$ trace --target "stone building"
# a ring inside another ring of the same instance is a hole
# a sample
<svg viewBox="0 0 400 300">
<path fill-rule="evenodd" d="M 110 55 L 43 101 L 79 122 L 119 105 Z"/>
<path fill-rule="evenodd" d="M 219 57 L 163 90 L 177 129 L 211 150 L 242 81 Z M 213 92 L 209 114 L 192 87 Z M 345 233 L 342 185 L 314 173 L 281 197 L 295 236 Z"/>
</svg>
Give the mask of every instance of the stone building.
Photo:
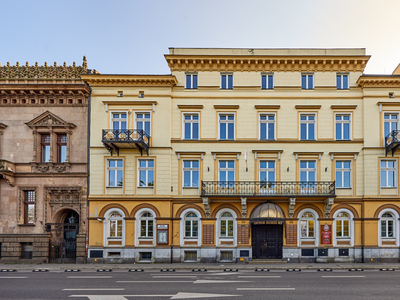
<svg viewBox="0 0 400 300">
<path fill-rule="evenodd" d="M 125 262 L 231 261 L 265 259 L 274 259 L 292 262 L 322 262 L 399 261 L 400 232 L 399 223 L 400 210 L 399 185 L 399 154 L 400 82 L 399 69 L 392 75 L 363 75 L 369 57 L 363 49 L 202 49 L 172 48 L 165 57 L 171 71 L 170 75 L 85 75 L 81 77 L 92 88 L 91 107 L 89 226 L 88 261 Z"/>
<path fill-rule="evenodd" d="M 88 120 L 88 112 L 90 88 L 80 79 L 80 75 L 87 73 L 87 64 L 85 56 L 82 66 L 72 65 L 43 65 L 10 65 L 0 66 L 0 262 L 84 262 L 86 254 L 86 213 L 88 166 L 87 160 Z"/>
</svg>

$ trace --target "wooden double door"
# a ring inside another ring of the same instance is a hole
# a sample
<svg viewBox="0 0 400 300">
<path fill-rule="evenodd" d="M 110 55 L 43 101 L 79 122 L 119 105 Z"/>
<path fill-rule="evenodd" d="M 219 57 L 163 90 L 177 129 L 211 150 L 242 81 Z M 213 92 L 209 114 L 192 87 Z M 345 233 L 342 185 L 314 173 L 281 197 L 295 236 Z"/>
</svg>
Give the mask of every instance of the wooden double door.
<svg viewBox="0 0 400 300">
<path fill-rule="evenodd" d="M 253 259 L 282 259 L 283 233 L 283 225 L 252 225 L 252 255 Z"/>
</svg>

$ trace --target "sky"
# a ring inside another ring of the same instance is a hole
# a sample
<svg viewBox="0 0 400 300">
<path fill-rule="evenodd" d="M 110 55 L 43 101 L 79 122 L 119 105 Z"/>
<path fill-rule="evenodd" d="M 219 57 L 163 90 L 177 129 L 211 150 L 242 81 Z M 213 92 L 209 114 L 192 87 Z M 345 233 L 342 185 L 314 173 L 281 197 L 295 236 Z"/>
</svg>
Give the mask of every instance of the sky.
<svg viewBox="0 0 400 300">
<path fill-rule="evenodd" d="M 9 61 L 13 66 L 17 62 L 43 65 L 44 62 L 71 65 L 74 61 L 81 66 L 83 54 L 87 57 L 89 68 L 96 70 L 103 74 L 170 74 L 169 69 L 164 57 L 170 47 L 217 48 L 366 48 L 366 52 L 371 58 L 365 70 L 365 74 L 391 74 L 400 62 L 400 0 L 197 0 L 31 0 L 0 0 L 2 29 L 0 33 L 0 64 L 4 65 Z"/>
</svg>

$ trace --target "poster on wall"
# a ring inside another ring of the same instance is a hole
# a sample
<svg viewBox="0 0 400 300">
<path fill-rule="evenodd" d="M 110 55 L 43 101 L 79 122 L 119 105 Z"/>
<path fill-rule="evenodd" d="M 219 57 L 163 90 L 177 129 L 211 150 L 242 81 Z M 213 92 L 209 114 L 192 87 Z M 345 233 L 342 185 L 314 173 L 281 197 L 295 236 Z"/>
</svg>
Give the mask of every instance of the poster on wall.
<svg viewBox="0 0 400 300">
<path fill-rule="evenodd" d="M 332 225 L 321 225 L 321 238 L 322 244 L 332 244 L 332 229 L 331 231 Z"/>
</svg>

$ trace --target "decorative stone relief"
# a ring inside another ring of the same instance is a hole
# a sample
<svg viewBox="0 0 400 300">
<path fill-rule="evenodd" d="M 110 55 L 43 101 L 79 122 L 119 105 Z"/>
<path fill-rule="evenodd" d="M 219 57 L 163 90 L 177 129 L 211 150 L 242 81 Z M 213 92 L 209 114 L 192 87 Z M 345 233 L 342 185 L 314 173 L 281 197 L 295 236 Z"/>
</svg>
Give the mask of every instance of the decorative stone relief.
<svg viewBox="0 0 400 300">
<path fill-rule="evenodd" d="M 289 198 L 289 218 L 293 218 L 295 205 L 296 201 L 296 198 Z"/>
<path fill-rule="evenodd" d="M 203 198 L 203 203 L 205 211 L 205 213 L 208 219 L 210 216 L 211 212 L 210 203 L 210 199 L 207 197 L 203 197 L 202 200 Z"/>
<path fill-rule="evenodd" d="M 247 197 L 241 197 L 241 201 L 242 213 L 242 217 L 245 218 L 247 217 Z"/>
<path fill-rule="evenodd" d="M 334 203 L 334 198 L 328 198 L 326 199 L 325 200 L 325 211 L 324 209 L 325 218 L 329 218 L 330 212 L 331 212 L 331 208 Z"/>
</svg>

